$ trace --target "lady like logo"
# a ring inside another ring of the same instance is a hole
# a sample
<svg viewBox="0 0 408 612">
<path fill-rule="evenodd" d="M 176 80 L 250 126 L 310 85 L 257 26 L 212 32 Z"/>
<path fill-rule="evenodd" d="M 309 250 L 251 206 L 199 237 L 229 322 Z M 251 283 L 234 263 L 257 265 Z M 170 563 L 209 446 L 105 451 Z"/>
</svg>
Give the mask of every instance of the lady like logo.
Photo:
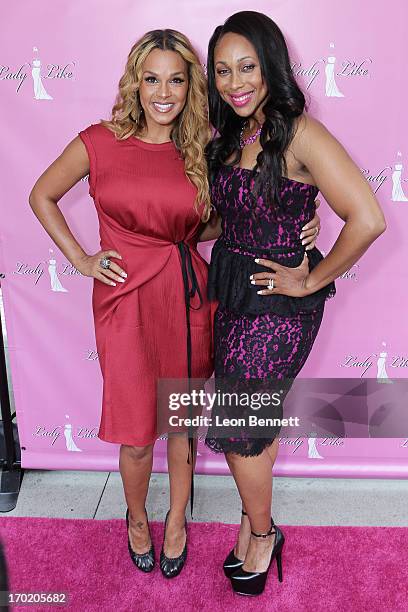
<svg viewBox="0 0 408 612">
<path fill-rule="evenodd" d="M 392 180 L 392 189 L 391 200 L 394 202 L 408 202 L 408 198 L 406 194 L 408 191 L 408 186 L 403 185 L 408 182 L 408 180 L 403 177 L 403 172 L 402 155 L 400 151 L 398 151 L 397 156 L 397 161 L 393 167 Z"/>
<path fill-rule="evenodd" d="M 389 376 L 389 368 L 408 368 L 408 357 L 401 355 L 394 355 L 390 357 L 390 355 L 387 349 L 387 345 L 385 341 L 383 341 L 379 353 L 374 353 L 364 358 L 349 354 L 340 365 L 340 367 L 351 368 L 357 368 L 361 370 L 360 378 L 363 378 L 372 367 L 372 370 L 368 376 L 371 378 L 376 378 L 379 383 L 391 383 L 392 381 Z M 374 374 L 374 368 L 376 371 Z"/>
<path fill-rule="evenodd" d="M 51 291 L 65 293 L 69 291 L 61 284 L 60 275 L 65 276 L 84 276 L 70 263 L 64 264 L 60 273 L 57 269 L 57 260 L 55 259 L 53 249 L 49 249 L 50 258 L 45 261 L 40 261 L 35 267 L 25 262 L 17 262 L 16 269 L 13 273 L 18 275 L 35 277 L 34 285 L 37 285 L 39 281 L 44 274 L 46 265 L 48 271 Z"/>
<path fill-rule="evenodd" d="M 332 98 L 341 98 L 345 97 L 342 87 L 341 81 L 343 78 L 362 77 L 368 78 L 369 74 L 369 67 L 372 63 L 372 58 L 356 59 L 347 59 L 342 61 L 339 68 L 339 61 L 334 52 L 335 45 L 331 42 L 329 48 L 329 55 L 325 58 L 319 58 L 307 67 L 300 62 L 296 62 L 292 64 L 292 71 L 296 77 L 302 77 L 306 82 L 306 89 L 309 89 L 323 71 L 325 76 L 324 87 L 325 96 Z"/>
<path fill-rule="evenodd" d="M 48 80 L 74 79 L 75 62 L 73 61 L 63 64 L 59 64 L 49 63 L 44 65 L 39 56 L 37 47 L 33 47 L 33 58 L 32 63 L 27 62 L 22 64 L 19 68 L 14 69 L 7 65 L 0 65 L 0 81 L 12 81 L 16 83 L 16 93 L 19 93 L 24 83 L 30 75 L 32 79 L 33 91 L 33 96 L 35 100 L 52 100 L 53 96 L 49 92 L 43 81 Z"/>
</svg>

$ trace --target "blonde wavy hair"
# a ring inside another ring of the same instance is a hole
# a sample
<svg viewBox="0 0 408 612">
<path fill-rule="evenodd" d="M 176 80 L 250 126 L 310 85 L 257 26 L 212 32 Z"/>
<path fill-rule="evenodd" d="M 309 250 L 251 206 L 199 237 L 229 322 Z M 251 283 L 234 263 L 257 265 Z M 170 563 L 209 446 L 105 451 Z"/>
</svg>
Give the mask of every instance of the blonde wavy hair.
<svg viewBox="0 0 408 612">
<path fill-rule="evenodd" d="M 211 137 L 208 115 L 207 85 L 204 71 L 197 54 L 187 37 L 175 30 L 166 29 L 149 31 L 134 44 L 128 56 L 125 71 L 119 82 L 119 91 L 112 109 L 111 121 L 102 120 L 102 124 L 115 133 L 116 137 L 121 140 L 140 135 L 146 126 L 144 115 L 138 92 L 142 78 L 143 64 L 149 53 L 154 49 L 177 51 L 187 63 L 189 84 L 186 105 L 177 118 L 170 137 L 184 160 L 185 173 L 190 182 L 198 189 L 194 207 L 198 213 L 199 205 L 204 204 L 201 218 L 204 223 L 209 219 L 211 206 L 205 148 Z"/>
</svg>

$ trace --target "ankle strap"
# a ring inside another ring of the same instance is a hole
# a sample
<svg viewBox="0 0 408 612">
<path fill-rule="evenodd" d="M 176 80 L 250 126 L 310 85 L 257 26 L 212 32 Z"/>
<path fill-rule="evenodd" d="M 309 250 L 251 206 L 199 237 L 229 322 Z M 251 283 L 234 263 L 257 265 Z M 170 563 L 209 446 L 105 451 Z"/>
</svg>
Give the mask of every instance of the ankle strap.
<svg viewBox="0 0 408 612">
<path fill-rule="evenodd" d="M 271 526 L 268 532 L 263 534 L 258 534 L 254 532 L 251 529 L 251 534 L 255 537 L 261 538 L 265 538 L 271 535 L 276 532 L 274 528 L 275 526 L 273 519 L 271 517 Z"/>
</svg>

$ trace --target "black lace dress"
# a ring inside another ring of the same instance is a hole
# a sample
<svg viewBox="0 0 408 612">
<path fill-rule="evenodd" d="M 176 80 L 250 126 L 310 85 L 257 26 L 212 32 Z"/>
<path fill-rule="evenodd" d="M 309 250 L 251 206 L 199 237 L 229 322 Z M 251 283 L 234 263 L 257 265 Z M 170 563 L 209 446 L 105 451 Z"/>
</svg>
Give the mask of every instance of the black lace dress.
<svg viewBox="0 0 408 612">
<path fill-rule="evenodd" d="M 250 275 L 266 269 L 255 262 L 255 258 L 266 258 L 291 267 L 298 267 L 303 259 L 305 250 L 299 238 L 303 226 L 313 218 L 318 190 L 315 186 L 281 177 L 281 205 L 274 208 L 260 197 L 256 200 L 252 193 L 254 175 L 252 170 L 224 166 L 212 187 L 213 203 L 222 218 L 222 234 L 213 247 L 209 274 L 208 297 L 219 302 L 214 323 L 215 378 L 225 391 L 240 390 L 255 390 L 254 381 L 280 381 L 285 389 L 284 397 L 290 387 L 290 381 L 296 377 L 303 366 L 311 350 L 321 324 L 325 300 L 334 296 L 337 291 L 333 282 L 311 295 L 300 298 L 279 295 L 261 296 L 256 293 L 263 287 L 250 284 Z M 281 427 L 257 428 L 248 425 L 248 416 L 254 409 L 236 402 L 227 406 L 218 404 L 213 410 L 212 424 L 209 428 L 205 443 L 214 452 L 233 452 L 245 456 L 259 455 L 277 436 Z M 324 257 L 316 247 L 306 252 L 310 271 Z M 221 420 L 242 417 L 246 425 L 219 427 L 215 422 Z M 272 410 L 273 416 L 279 415 L 279 410 Z"/>
</svg>

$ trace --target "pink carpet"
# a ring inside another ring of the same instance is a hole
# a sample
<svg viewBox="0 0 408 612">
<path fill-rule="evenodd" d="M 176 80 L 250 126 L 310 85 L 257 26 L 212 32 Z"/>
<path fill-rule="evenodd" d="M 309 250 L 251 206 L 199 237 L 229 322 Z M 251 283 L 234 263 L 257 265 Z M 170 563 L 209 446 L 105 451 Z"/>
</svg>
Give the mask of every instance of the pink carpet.
<svg viewBox="0 0 408 612">
<path fill-rule="evenodd" d="M 312 527 L 282 526 L 286 539 L 283 555 L 283 584 L 278 583 L 275 562 L 270 573 L 265 591 L 261 597 L 250 598 L 234 595 L 221 569 L 223 559 L 233 544 L 237 526 L 209 523 L 189 524 L 189 554 L 183 573 L 173 580 L 164 580 L 158 567 L 150 574 L 144 575 L 132 565 L 127 549 L 125 520 L 78 520 L 6 517 L 0 517 L 0 537 L 5 547 L 9 568 L 11 591 L 67 591 L 70 595 L 70 603 L 62 609 L 78 612 L 182 611 L 237 612 L 241 611 L 358 612 L 392 612 L 408 610 L 408 532 L 407 528 L 347 527 Z M 157 557 L 161 547 L 163 523 L 151 523 Z M 31 606 L 17 608 L 28 612 L 61 609 Z"/>
</svg>

